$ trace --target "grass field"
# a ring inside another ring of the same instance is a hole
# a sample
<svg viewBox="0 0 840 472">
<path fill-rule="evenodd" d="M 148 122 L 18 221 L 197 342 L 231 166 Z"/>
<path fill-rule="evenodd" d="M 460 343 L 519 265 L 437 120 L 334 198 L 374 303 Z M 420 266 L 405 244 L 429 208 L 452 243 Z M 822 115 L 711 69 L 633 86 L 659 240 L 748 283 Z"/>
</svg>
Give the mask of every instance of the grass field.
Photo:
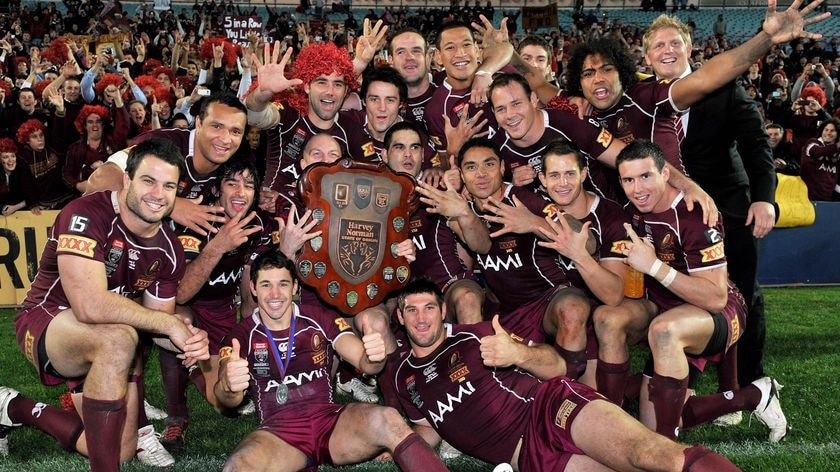
<svg viewBox="0 0 840 472">
<path fill-rule="evenodd" d="M 687 443 L 701 443 L 727 456 L 746 471 L 840 471 L 840 404 L 837 399 L 840 394 L 840 311 L 836 308 L 840 300 L 840 288 L 767 289 L 768 346 L 766 370 L 785 386 L 781 396 L 782 404 L 792 429 L 784 441 L 776 446 L 767 443 L 767 429 L 755 419 L 745 421 L 737 427 L 724 429 L 709 425 L 684 432 L 680 440 Z M 170 470 L 204 472 L 220 470 L 226 456 L 254 426 L 253 416 L 234 420 L 217 416 L 192 390 L 190 394 L 191 416 L 187 445 Z M 10 456 L 0 459 L 0 471 L 56 472 L 86 470 L 88 465 L 84 458 L 64 452 L 46 435 L 28 428 L 16 428 L 10 435 Z M 34 372 L 16 348 L 11 310 L 1 310 L 0 318 L 0 384 L 11 386 L 34 398 L 56 404 L 60 390 L 41 387 Z M 147 397 L 154 405 L 164 405 L 156 361 L 152 366 L 147 383 Z M 458 459 L 447 464 L 456 471 L 492 470 L 487 464 L 471 459 Z M 363 471 L 396 471 L 395 465 L 366 463 L 349 469 Z M 128 471 L 158 471 L 131 461 L 122 468 Z M 714 391 L 709 374 L 701 384 L 700 393 Z M 155 422 L 159 432 L 163 422 Z"/>
</svg>

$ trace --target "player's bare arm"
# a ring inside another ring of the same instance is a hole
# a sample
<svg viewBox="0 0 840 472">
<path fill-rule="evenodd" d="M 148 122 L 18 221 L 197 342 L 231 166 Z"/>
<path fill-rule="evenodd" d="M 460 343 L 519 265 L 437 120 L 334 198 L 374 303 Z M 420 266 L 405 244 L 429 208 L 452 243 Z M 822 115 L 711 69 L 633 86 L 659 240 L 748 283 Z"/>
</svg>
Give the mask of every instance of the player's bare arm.
<svg viewBox="0 0 840 472">
<path fill-rule="evenodd" d="M 214 386 L 214 394 L 221 405 L 230 408 L 234 408 L 241 404 L 246 389 L 248 388 L 250 380 L 250 373 L 247 359 L 242 358 L 240 354 L 240 344 L 238 339 L 232 337 L 231 342 L 232 346 L 222 348 L 223 353 L 220 357 L 218 380 Z"/>
<path fill-rule="evenodd" d="M 725 266 L 711 269 L 696 271 L 690 274 L 685 274 L 677 271 L 658 259 L 655 249 L 651 243 L 645 238 L 639 238 L 630 224 L 624 224 L 631 241 L 625 250 L 627 257 L 627 264 L 637 270 L 648 274 L 655 278 L 686 303 L 693 305 L 713 313 L 720 312 L 726 306 L 728 293 L 727 284 L 727 271 Z"/>
<path fill-rule="evenodd" d="M 492 367 L 507 367 L 516 366 L 526 370 L 539 378 L 544 380 L 565 374 L 566 370 L 565 363 L 553 347 L 540 344 L 527 345 L 514 339 L 500 324 L 498 313 L 491 319 L 495 334 L 483 337 L 480 341 L 480 351 L 485 366 Z"/>
<path fill-rule="evenodd" d="M 386 359 L 386 350 L 384 338 L 381 333 L 368 329 L 363 328 L 363 332 L 368 332 L 360 339 L 352 334 L 342 335 L 335 340 L 334 345 L 336 352 L 345 360 L 364 373 L 372 375 L 378 373 L 384 368 Z"/>
<path fill-rule="evenodd" d="M 285 69 L 292 53 L 292 48 L 288 48 L 280 58 L 281 47 L 279 41 L 275 41 L 273 48 L 270 44 L 265 43 L 262 59 L 256 53 L 252 53 L 252 64 L 257 69 L 258 85 L 247 97 L 245 103 L 249 111 L 248 116 L 248 124 L 264 129 L 270 128 L 279 124 L 279 112 L 273 107 L 267 107 L 275 94 L 282 92 L 292 87 L 302 84 L 300 79 L 287 79 L 285 75 Z"/>
<path fill-rule="evenodd" d="M 421 196 L 420 201 L 428 206 L 427 211 L 433 214 L 438 214 L 449 219 L 449 226 L 464 243 L 473 251 L 484 254 L 490 250 L 491 242 L 487 227 L 471 209 L 462 195 L 455 190 L 454 186 L 450 183 L 447 190 L 441 190 L 430 186 L 424 183 L 417 183 L 417 189 Z M 456 170 L 451 170 L 446 173 L 459 172 Z"/>
</svg>

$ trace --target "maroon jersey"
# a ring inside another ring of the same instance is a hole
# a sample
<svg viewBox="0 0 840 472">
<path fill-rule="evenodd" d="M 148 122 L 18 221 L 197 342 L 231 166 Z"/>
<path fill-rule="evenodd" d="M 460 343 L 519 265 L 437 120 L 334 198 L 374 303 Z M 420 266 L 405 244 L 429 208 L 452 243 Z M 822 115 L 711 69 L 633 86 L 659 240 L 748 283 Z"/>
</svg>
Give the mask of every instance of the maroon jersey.
<svg viewBox="0 0 840 472">
<path fill-rule="evenodd" d="M 251 235 L 246 243 L 231 251 L 225 253 L 211 272 L 208 279 L 199 291 L 188 304 L 212 310 L 236 310 L 234 299 L 239 287 L 244 266 L 252 260 L 252 255 L 262 248 L 272 248 L 272 232 L 277 229 L 277 223 L 270 215 L 258 209 L 256 218 L 251 220 L 250 226 L 262 226 L 262 231 Z M 197 258 L 205 248 L 207 244 L 218 233 L 208 232 L 207 236 L 202 236 L 190 229 L 179 227 L 178 238 L 184 250 L 186 260 L 191 261 Z M 221 228 L 222 223 L 212 222 L 213 227 L 217 229 Z"/>
<path fill-rule="evenodd" d="M 117 194 L 113 192 L 99 192 L 75 199 L 61 211 L 50 230 L 49 238 L 43 253 L 37 275 L 22 305 L 23 310 L 39 306 L 52 313 L 71 306 L 63 289 L 57 263 L 59 255 L 73 255 L 103 263 L 109 291 L 132 299 L 147 293 L 157 299 L 168 300 L 176 296 L 178 284 L 184 273 L 184 254 L 180 244 L 171 230 L 163 224 L 151 238 L 142 238 L 132 234 L 122 221 L 118 211 Z"/>
<path fill-rule="evenodd" d="M 622 252 L 624 245 L 629 239 L 623 224 L 631 221 L 620 205 L 610 200 L 601 198 L 596 195 L 587 216 L 582 219 L 580 223 L 591 222 L 590 232 L 595 235 L 597 244 L 595 259 L 599 261 L 616 260 L 623 261 L 626 257 Z M 565 270 L 572 285 L 586 291 L 590 299 L 597 299 L 585 282 L 573 262 L 561 258 Z"/>
<path fill-rule="evenodd" d="M 447 153 L 447 142 L 445 134 L 445 122 L 442 115 L 448 116 L 452 126 L 457 126 L 462 118 L 471 117 L 480 110 L 485 111 L 479 120 L 488 119 L 488 124 L 478 132 L 490 131 L 491 137 L 498 128 L 491 106 L 488 101 L 483 107 L 475 107 L 470 104 L 471 92 L 470 88 L 459 90 L 454 90 L 448 82 L 444 81 L 437 89 L 428 104 L 424 117 L 430 137 L 435 146 L 435 150 L 440 153 Z"/>
<path fill-rule="evenodd" d="M 383 161 L 383 156 L 384 142 L 377 139 L 372 136 L 369 130 L 368 123 L 368 118 L 365 110 L 346 110 L 340 112 L 340 117 L 357 122 L 359 131 L 353 134 L 348 136 L 348 144 L 350 155 L 354 160 L 361 161 L 372 161 L 376 162 Z M 435 165 L 439 165 L 433 145 L 425 133 L 421 128 L 420 133 L 420 139 L 423 146 L 423 161 L 421 165 L 421 169 L 427 169 Z M 402 117 L 397 119 L 402 122 Z"/>
<path fill-rule="evenodd" d="M 416 260 L 411 263 L 412 274 L 416 277 L 425 277 L 436 283 L 441 290 L 454 280 L 471 277 L 471 272 L 464 264 L 457 252 L 457 240 L 455 234 L 447 225 L 445 219 L 437 215 L 429 214 L 422 205 L 410 218 L 409 227 L 409 232 L 416 249 Z"/>
<path fill-rule="evenodd" d="M 532 234 L 515 234 L 509 233 L 491 240 L 491 248 L 487 254 L 477 254 L 476 258 L 481 267 L 487 286 L 497 294 L 500 301 L 501 313 L 507 314 L 561 285 L 568 285 L 568 281 L 556 252 L 537 246 L 538 238 Z M 543 216 L 552 210 L 551 203 L 543 197 L 525 188 L 512 186 L 509 182 L 505 184 L 502 201 L 508 205 L 515 206 L 511 197 L 516 196 L 532 213 Z M 490 222 L 484 218 L 485 213 L 479 211 L 472 202 L 473 210 L 487 225 L 490 233 L 501 229 L 502 225 Z"/>
<path fill-rule="evenodd" d="M 414 422 L 426 421 L 448 442 L 460 451 L 490 463 L 510 462 L 517 444 L 527 429 L 530 411 L 540 380 L 519 369 L 488 368 L 484 366 L 480 353 L 480 338 L 495 334 L 490 321 L 472 325 L 445 325 L 446 339 L 436 351 L 423 358 L 416 358 L 410 352 L 402 357 L 390 356 L 385 372 L 381 376 L 382 388 L 394 391 L 410 420 Z"/>
<path fill-rule="evenodd" d="M 681 192 L 674 200 L 667 211 L 656 213 L 640 213 L 631 205 L 627 204 L 631 214 L 631 224 L 638 235 L 647 239 L 653 244 L 658 258 L 681 273 L 689 275 L 694 272 L 726 267 L 723 238 L 723 227 L 720 219 L 714 228 L 710 228 L 703 223 L 700 210 L 696 208 L 694 212 L 689 212 Z M 659 283 L 655 278 L 645 275 L 645 289 L 648 297 L 662 312 L 683 304 L 686 302 Z M 737 291 L 734 285 L 728 280 L 729 292 Z"/>
<path fill-rule="evenodd" d="M 574 143 L 591 159 L 597 159 L 613 142 L 612 134 L 599 123 L 593 119 L 581 120 L 574 115 L 565 111 L 553 110 L 540 110 L 539 118 L 544 122 L 545 130 L 539 141 L 531 146 L 521 147 L 515 144 L 506 131 L 501 130 L 491 138 L 500 148 L 506 167 L 506 179 L 510 179 L 513 169 L 529 163 L 538 174 L 541 170 L 541 162 L 544 149 L 554 141 L 563 140 Z"/>
<path fill-rule="evenodd" d="M 195 130 L 189 130 L 172 128 L 149 131 L 135 138 L 132 143 L 136 144 L 151 138 L 159 138 L 168 140 L 176 145 L 184 157 L 185 171 L 181 176 L 178 187 L 177 196 L 182 198 L 191 199 L 202 197 L 204 202 L 216 199 L 218 176 L 216 171 L 206 176 L 200 174 L 195 170 L 194 158 Z"/>
<path fill-rule="evenodd" d="M 355 336 L 349 324 L 334 312 L 317 307 L 295 305 L 292 314 L 295 320 L 295 333 L 290 333 L 290 329 L 271 332 L 281 358 L 285 364 L 288 354 L 287 349 L 290 342 L 290 335 L 294 338 L 291 356 L 285 376 L 281 379 L 275 356 L 267 337 L 265 325 L 261 321 L 258 309 L 230 331 L 223 345 L 230 346 L 230 340 L 236 338 L 240 344 L 240 355 L 248 361 L 250 373 L 250 392 L 257 408 L 261 425 L 278 417 L 296 417 L 310 404 L 333 404 L 331 373 L 335 341 L 342 336 Z M 288 401 L 282 405 L 277 403 L 275 395 L 281 380 L 289 389 Z M 220 354 L 221 359 L 227 357 L 225 350 L 231 349 L 226 346 Z"/>
<path fill-rule="evenodd" d="M 267 130 L 267 151 L 265 175 L 261 187 L 279 191 L 285 185 L 296 181 L 300 176 L 301 170 L 299 166 L 299 161 L 306 143 L 314 135 L 324 133 L 331 135 L 338 141 L 344 155 L 350 155 L 348 144 L 352 135 L 360 133 L 359 124 L 356 120 L 350 119 L 339 114 L 330 128 L 325 130 L 314 125 L 308 117 L 302 115 L 292 107 L 286 104 L 276 104 L 280 115 L 279 125 Z"/>
<path fill-rule="evenodd" d="M 404 119 L 418 125 L 424 130 L 429 130 L 425 121 L 425 110 L 436 90 L 443 82 L 446 76 L 445 71 L 429 72 L 430 81 L 429 86 L 425 92 L 419 96 L 407 99 L 404 115 Z"/>
<path fill-rule="evenodd" d="M 812 201 L 831 201 L 833 193 L 838 182 L 838 161 L 840 161 L 840 150 L 835 143 L 826 145 L 821 138 L 810 140 L 802 149 L 801 170 L 801 175 L 808 188 L 808 198 Z"/>
</svg>

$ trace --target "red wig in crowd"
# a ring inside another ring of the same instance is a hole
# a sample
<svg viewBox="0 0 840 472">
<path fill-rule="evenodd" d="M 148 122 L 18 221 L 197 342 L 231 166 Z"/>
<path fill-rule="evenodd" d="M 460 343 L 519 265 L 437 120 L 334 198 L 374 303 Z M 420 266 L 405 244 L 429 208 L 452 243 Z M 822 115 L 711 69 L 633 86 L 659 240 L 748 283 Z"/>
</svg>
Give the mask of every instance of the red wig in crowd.
<svg viewBox="0 0 840 472">
<path fill-rule="evenodd" d="M 44 132 L 46 128 L 42 122 L 36 119 L 29 119 L 22 124 L 18 130 L 16 135 L 17 141 L 21 144 L 28 144 L 30 136 L 33 132 L 39 131 Z"/>
<path fill-rule="evenodd" d="M 214 60 L 213 50 L 215 45 L 222 45 L 223 49 L 223 56 L 222 61 L 224 66 L 232 66 L 236 65 L 236 61 L 239 54 L 241 54 L 241 46 L 237 45 L 222 37 L 216 37 L 203 41 L 199 50 L 199 57 L 205 60 Z"/>
<path fill-rule="evenodd" d="M 118 88 L 122 85 L 124 81 L 123 77 L 113 73 L 107 73 L 102 76 L 102 78 L 96 83 L 95 87 L 96 93 L 101 96 L 109 85 L 113 85 Z"/>
<path fill-rule="evenodd" d="M 98 115 L 102 120 L 104 125 L 108 124 L 110 120 L 110 113 L 107 107 L 99 105 L 84 105 L 77 116 L 74 122 L 75 128 L 81 135 L 85 135 L 85 122 L 90 115 Z"/>
<path fill-rule="evenodd" d="M 152 72 L 151 77 L 155 79 L 161 74 L 167 75 L 171 83 L 175 83 L 175 75 L 173 71 L 168 67 L 164 66 L 160 66 L 155 68 Z"/>
<path fill-rule="evenodd" d="M 2 138 L 0 141 L 0 153 L 17 153 L 18 148 L 16 143 L 10 138 Z"/>
<path fill-rule="evenodd" d="M 148 59 L 144 61 L 142 69 L 145 75 L 151 75 L 154 70 L 158 67 L 163 66 L 162 61 L 155 59 Z"/>
<path fill-rule="evenodd" d="M 41 100 L 43 95 L 43 91 L 54 81 L 51 80 L 42 80 L 35 84 L 33 91 L 37 99 Z"/>
<path fill-rule="evenodd" d="M 12 102 L 12 92 L 11 87 L 8 82 L 4 80 L 0 80 L 0 89 L 2 89 L 4 93 L 5 99 L 4 98 L 4 103 L 8 104 Z"/>
<path fill-rule="evenodd" d="M 821 87 L 817 86 L 811 86 L 809 87 L 804 87 L 800 95 L 800 99 L 814 98 L 823 108 L 827 101 L 825 93 Z"/>
</svg>

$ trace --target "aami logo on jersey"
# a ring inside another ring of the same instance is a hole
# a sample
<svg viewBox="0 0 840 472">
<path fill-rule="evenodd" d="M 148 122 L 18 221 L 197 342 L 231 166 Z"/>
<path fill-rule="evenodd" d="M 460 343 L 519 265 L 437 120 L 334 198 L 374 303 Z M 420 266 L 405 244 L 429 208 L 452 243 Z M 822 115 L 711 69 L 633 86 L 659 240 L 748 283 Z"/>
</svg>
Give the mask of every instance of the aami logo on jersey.
<svg viewBox="0 0 840 472">
<path fill-rule="evenodd" d="M 519 253 L 508 255 L 507 258 L 489 256 L 482 257 L 481 253 L 477 255 L 479 263 L 484 270 L 490 270 L 497 271 L 515 269 L 523 267 Z"/>
<path fill-rule="evenodd" d="M 243 271 L 244 266 L 237 269 L 233 270 L 229 272 L 224 272 L 220 273 L 217 277 L 213 279 L 208 281 L 211 286 L 218 285 L 225 286 L 233 284 L 237 284 L 240 278 Z"/>
<path fill-rule="evenodd" d="M 444 419 L 445 414 L 452 412 L 457 405 L 461 404 L 464 400 L 475 392 L 474 386 L 469 381 L 458 385 L 458 390 L 455 396 L 449 393 L 446 394 L 446 403 L 439 400 L 436 403 L 437 411 L 427 410 L 427 411 L 435 426 L 439 425 Z"/>
<path fill-rule="evenodd" d="M 296 386 L 300 386 L 306 383 L 319 379 L 324 378 L 326 374 L 324 368 L 319 368 L 319 369 L 306 372 L 301 372 L 295 375 L 288 375 L 284 378 L 283 383 L 288 385 L 292 384 Z M 266 390 L 267 391 L 272 388 L 276 388 L 280 384 L 273 380 L 268 383 Z"/>
<path fill-rule="evenodd" d="M 416 247 L 418 251 L 421 251 L 426 249 L 426 245 L 423 234 L 418 234 L 420 235 L 414 236 L 412 237 L 412 241 Z"/>
</svg>

